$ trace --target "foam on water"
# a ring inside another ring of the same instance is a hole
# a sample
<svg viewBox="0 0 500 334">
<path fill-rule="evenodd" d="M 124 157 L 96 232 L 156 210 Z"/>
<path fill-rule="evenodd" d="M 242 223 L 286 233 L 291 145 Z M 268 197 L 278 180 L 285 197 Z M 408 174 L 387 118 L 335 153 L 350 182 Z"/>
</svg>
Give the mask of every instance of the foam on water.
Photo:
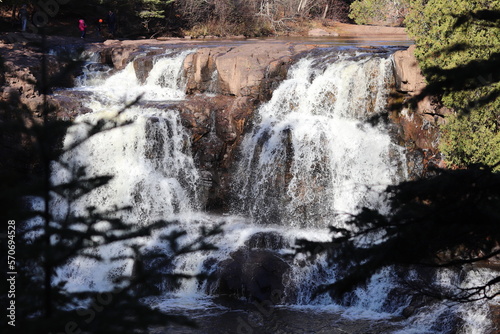
<svg viewBox="0 0 500 334">
<path fill-rule="evenodd" d="M 95 94 L 94 99 L 101 101 L 106 101 L 110 104 L 117 104 L 122 106 L 134 100 L 141 95 L 143 100 L 152 101 L 176 101 L 184 99 L 185 95 L 185 85 L 182 65 L 185 58 L 188 54 L 193 52 L 193 50 L 185 50 L 181 52 L 168 53 L 156 56 L 154 60 L 152 69 L 147 74 L 144 82 L 140 81 L 135 69 L 134 61 L 128 63 L 124 69 L 109 75 L 110 71 L 108 68 L 103 71 L 87 70 L 84 73 L 77 81 L 77 90 L 83 90 L 90 91 Z"/>
</svg>

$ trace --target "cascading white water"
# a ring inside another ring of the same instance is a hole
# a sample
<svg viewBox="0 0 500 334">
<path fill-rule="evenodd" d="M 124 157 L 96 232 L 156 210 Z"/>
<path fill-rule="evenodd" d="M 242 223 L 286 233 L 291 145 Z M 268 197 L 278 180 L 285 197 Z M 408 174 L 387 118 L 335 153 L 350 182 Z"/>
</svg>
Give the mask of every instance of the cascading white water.
<svg viewBox="0 0 500 334">
<path fill-rule="evenodd" d="M 240 206 L 235 210 L 251 215 L 257 223 L 281 223 L 290 226 L 325 227 L 336 222 L 335 215 L 339 213 L 355 213 L 358 206 L 381 207 L 383 202 L 378 193 L 388 185 L 400 181 L 405 171 L 397 167 L 404 159 L 403 149 L 392 143 L 386 130 L 363 123 L 364 119 L 385 109 L 392 72 L 391 59 L 377 57 L 344 57 L 325 66 L 318 58 L 304 58 L 292 67 L 287 79 L 274 92 L 271 100 L 259 109 L 259 120 L 253 133 L 245 138 L 241 148 L 243 157 L 236 173 L 234 189 Z"/>
<path fill-rule="evenodd" d="M 182 64 L 189 50 L 175 54 L 158 56 L 144 84 L 139 83 L 132 62 L 127 65 L 125 69 L 114 74 L 107 78 L 86 75 L 80 82 L 78 89 L 91 91 L 95 93 L 85 104 L 95 112 L 78 117 L 66 136 L 64 145 L 67 147 L 88 137 L 89 125 L 93 125 L 102 120 L 111 120 L 119 124 L 131 123 L 92 136 L 77 148 L 66 153 L 63 159 L 74 170 L 82 166 L 86 168 L 89 176 L 112 175 L 113 179 L 107 186 L 82 201 L 82 205 L 89 206 L 104 207 L 132 205 L 136 211 L 135 220 L 166 218 L 176 212 L 185 212 L 198 208 L 200 204 L 197 197 L 197 183 L 200 175 L 195 167 L 190 149 L 190 139 L 175 111 L 133 106 L 118 114 L 125 104 L 117 102 L 122 98 L 129 103 L 141 95 L 143 100 L 177 100 L 183 98 Z M 69 178 L 68 171 L 55 166 L 53 178 L 55 184 Z"/>
<path fill-rule="evenodd" d="M 371 126 L 364 121 L 368 118 L 385 110 L 392 78 L 392 62 L 391 58 L 368 55 L 328 54 L 323 57 L 307 57 L 300 60 L 290 69 L 288 77 L 273 93 L 271 100 L 260 107 L 254 130 L 245 137 L 241 146 L 242 157 L 234 178 L 234 191 L 237 201 L 236 212 L 250 216 L 256 224 L 276 224 L 291 228 L 307 228 L 306 239 L 329 238 L 325 228 L 332 224 L 340 226 L 344 218 L 335 214 L 353 214 L 362 206 L 383 209 L 384 199 L 379 193 L 389 185 L 405 179 L 404 149 L 393 143 L 384 126 Z M 304 265 L 307 260 L 301 256 L 297 256 L 287 278 L 289 288 L 296 296 L 298 305 L 321 307 L 341 307 L 326 295 L 314 300 L 311 295 L 318 286 L 336 280 L 336 269 L 327 264 L 324 256 L 317 258 L 314 264 Z M 388 293 L 395 286 L 386 269 L 374 278 L 370 289 L 358 289 L 353 296 L 353 304 L 350 313 L 369 314 L 373 318 L 388 316 L 389 311 L 382 309 Z M 294 237 L 289 237 L 292 244 Z M 293 232 L 297 238 L 298 231 Z"/>
<path fill-rule="evenodd" d="M 185 97 L 183 70 L 182 64 L 187 54 L 194 52 L 191 50 L 183 50 L 185 51 L 168 53 L 156 56 L 153 62 L 153 66 L 146 78 L 145 82 L 140 81 L 134 67 L 134 61 L 130 61 L 124 69 L 109 76 L 110 70 L 106 69 L 103 71 L 95 71 L 94 67 L 84 70 L 84 74 L 77 80 L 77 89 L 92 91 L 94 94 L 94 99 L 105 102 L 110 105 L 112 101 L 116 104 L 123 105 L 134 100 L 141 95 L 143 100 L 152 101 L 165 101 L 180 100 Z"/>
<path fill-rule="evenodd" d="M 393 74 L 391 58 L 371 56 L 340 56 L 331 63 L 330 57 L 303 58 L 290 69 L 288 77 L 273 93 L 271 100 L 260 108 L 254 131 L 246 136 L 241 146 L 242 157 L 234 178 L 234 192 L 238 201 L 235 211 L 253 218 L 254 224 L 282 224 L 287 230 L 291 227 L 322 228 L 333 224 L 342 228 L 342 213 L 354 214 L 361 205 L 384 210 L 384 198 L 379 194 L 386 186 L 406 179 L 404 149 L 394 144 L 383 125 L 374 127 L 364 122 L 367 118 L 384 110 L 387 106 L 387 97 Z M 342 310 L 345 317 L 379 319 L 401 313 L 411 300 L 403 295 L 396 299 L 390 292 L 398 288 L 391 268 L 385 268 L 371 278 L 366 287 L 356 289 L 350 296 L 347 308 L 340 306 L 326 294 L 316 298 L 312 297 L 314 290 L 320 285 L 334 282 L 337 275 L 336 268 L 327 263 L 324 254 L 311 263 L 301 256 L 297 256 L 287 278 L 289 288 L 297 298 L 297 306 L 316 309 Z M 459 314 L 464 321 L 461 331 L 482 333 L 489 324 L 484 320 L 489 308 L 479 304 L 469 307 L 451 306 L 439 303 L 407 320 L 401 333 L 447 333 L 454 328 L 453 314 Z M 311 240 L 327 233 L 314 228 L 304 237 Z M 459 283 L 462 288 L 474 286 L 473 281 Z"/>
<path fill-rule="evenodd" d="M 172 219 L 176 216 L 198 210 L 200 206 L 198 182 L 201 176 L 195 167 L 190 147 L 190 137 L 182 125 L 176 111 L 142 107 L 135 105 L 121 111 L 126 103 L 142 95 L 142 100 L 177 100 L 183 97 L 184 88 L 180 75 L 184 58 L 189 50 L 172 57 L 166 56 L 158 57 L 144 84 L 139 84 L 132 62 L 123 70 L 108 77 L 87 74 L 77 89 L 94 92 L 85 104 L 95 112 L 77 117 L 74 124 L 67 132 L 64 143 L 66 150 L 76 143 L 83 142 L 66 152 L 59 163 L 53 163 L 52 183 L 56 185 L 71 181 L 83 166 L 87 177 L 113 176 L 109 183 L 70 203 L 55 195 L 52 202 L 53 213 L 59 220 L 70 214 L 84 214 L 88 207 L 96 207 L 103 211 L 130 206 L 130 211 L 118 213 L 117 217 L 133 224 L 147 225 L 154 221 Z M 77 258 L 59 273 L 60 279 L 68 279 L 70 288 L 77 290 L 92 288 L 103 290 L 110 287 L 110 272 L 116 270 L 116 264 L 103 264 L 87 258 Z M 103 248 L 99 252 L 109 258 L 123 253 L 123 245 L 114 244 Z M 101 122 L 107 122 L 104 131 L 88 136 L 91 128 Z M 132 272 L 132 262 L 124 261 L 118 266 L 122 272 Z"/>
<path fill-rule="evenodd" d="M 132 205 L 134 218 L 138 222 L 147 220 L 162 219 L 179 212 L 185 212 L 198 208 L 197 187 L 199 176 L 190 151 L 189 138 L 175 113 L 135 107 L 131 108 L 118 116 L 119 123 L 132 123 L 96 134 L 63 156 L 63 161 L 71 169 L 64 169 L 54 166 L 54 183 L 60 183 L 69 179 L 78 168 L 84 166 L 89 176 L 109 175 L 113 176 L 109 184 L 90 194 L 77 203 L 72 203 L 73 209 L 83 210 L 87 206 L 106 208 L 115 205 L 119 207 Z M 113 117 L 115 113 L 102 111 L 81 116 L 76 120 L 76 124 L 68 131 L 65 141 L 65 147 L 69 147 L 74 143 L 87 138 L 88 124 L 93 124 L 108 117 Z"/>
</svg>

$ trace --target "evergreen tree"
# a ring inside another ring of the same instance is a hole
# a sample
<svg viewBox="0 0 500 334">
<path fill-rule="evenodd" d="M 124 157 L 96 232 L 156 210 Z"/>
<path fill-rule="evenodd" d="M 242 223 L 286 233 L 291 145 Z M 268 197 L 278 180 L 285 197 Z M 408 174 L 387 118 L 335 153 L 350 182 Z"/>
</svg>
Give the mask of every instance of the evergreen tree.
<svg viewBox="0 0 500 334">
<path fill-rule="evenodd" d="M 355 0 L 350 6 L 350 10 L 349 17 L 354 20 L 358 24 L 372 24 L 398 26 L 402 25 L 408 10 L 409 0 Z"/>
<path fill-rule="evenodd" d="M 415 53 L 429 86 L 423 94 L 439 95 L 446 106 L 453 109 L 456 113 L 442 129 L 443 133 L 440 147 L 448 161 L 453 165 L 461 167 L 476 163 L 495 165 L 500 161 L 500 73 L 497 69 L 500 65 L 500 5 L 498 1 L 481 0 L 477 1 L 457 0 L 450 1 L 438 0 L 412 0 L 410 13 L 406 20 L 407 30 L 414 39 L 417 47 Z"/>
</svg>

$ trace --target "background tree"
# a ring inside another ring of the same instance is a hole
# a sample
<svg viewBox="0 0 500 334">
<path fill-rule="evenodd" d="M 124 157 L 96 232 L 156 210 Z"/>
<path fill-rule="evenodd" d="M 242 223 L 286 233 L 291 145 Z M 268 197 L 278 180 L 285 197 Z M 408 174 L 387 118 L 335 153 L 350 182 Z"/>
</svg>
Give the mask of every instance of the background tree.
<svg viewBox="0 0 500 334">
<path fill-rule="evenodd" d="M 147 37 L 153 37 L 159 34 L 174 33 L 173 19 L 175 16 L 173 12 L 173 6 L 174 0 L 148 0 L 132 1 L 128 0 L 124 1 L 110 0 L 94 0 L 94 2 L 108 10 L 112 10 L 116 13 L 120 33 L 124 36 L 139 36 L 142 34 L 147 34 Z"/>
<path fill-rule="evenodd" d="M 61 29 L 61 25 L 66 25 L 83 17 L 89 26 L 90 37 L 96 28 L 98 18 L 105 18 L 108 10 L 113 9 L 117 16 L 118 26 L 118 37 L 135 38 L 139 37 L 174 36 L 181 36 L 186 33 L 193 36 L 204 35 L 229 36 L 234 35 L 257 36 L 267 36 L 275 34 L 281 34 L 300 29 L 307 25 L 309 20 L 335 20 L 343 22 L 351 22 L 348 16 L 350 4 L 355 0 L 218 0 L 142 0 L 138 1 L 126 0 L 90 0 L 85 2 L 71 1 L 67 4 L 59 6 L 59 13 L 48 22 L 47 28 L 51 28 L 51 34 L 62 35 L 69 33 L 73 30 Z M 6 0 L 0 4 L 0 8 L 7 8 L 14 13 L 21 3 L 26 3 L 21 0 Z M 28 1 L 30 9 L 40 9 L 38 1 Z M 103 37 L 109 37 L 103 29 Z"/>
<path fill-rule="evenodd" d="M 190 29 L 201 34 L 225 35 L 240 34 L 251 36 L 262 36 L 290 30 L 289 25 L 300 20 L 313 19 L 334 19 L 342 21 L 349 21 L 347 14 L 351 0 L 267 0 L 263 1 L 251 0 L 211 0 L 207 1 L 193 0 L 175 1 L 176 10 L 186 21 L 185 29 Z"/>
<path fill-rule="evenodd" d="M 394 26 L 401 26 L 407 14 L 408 14 L 409 0 L 356 0 L 351 4 L 349 17 L 354 20 L 358 24 L 385 25 Z"/>
<path fill-rule="evenodd" d="M 171 4 L 174 0 L 163 1 L 159 0 L 143 0 L 141 8 L 139 12 L 139 16 L 142 20 L 142 24 L 149 33 L 153 27 L 150 25 L 157 20 L 162 20 L 166 18 L 166 10 L 167 6 Z M 157 33 L 162 32 L 160 28 Z"/>
<path fill-rule="evenodd" d="M 349 23 L 353 23 L 349 16 L 350 9 L 351 3 L 355 0 L 330 0 L 326 1 L 327 11 L 323 18 L 329 18 L 340 22 Z"/>
</svg>

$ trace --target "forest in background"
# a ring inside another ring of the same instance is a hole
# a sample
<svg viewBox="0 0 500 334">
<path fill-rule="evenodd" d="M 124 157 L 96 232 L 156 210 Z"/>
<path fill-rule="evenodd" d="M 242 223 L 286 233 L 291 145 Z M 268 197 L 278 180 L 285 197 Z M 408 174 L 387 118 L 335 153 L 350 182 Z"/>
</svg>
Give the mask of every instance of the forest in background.
<svg viewBox="0 0 500 334">
<path fill-rule="evenodd" d="M 332 21 L 345 23 L 372 24 L 391 26 L 401 26 L 408 9 L 408 0 L 206 0 L 142 0 L 138 1 L 126 0 L 93 0 L 82 2 L 67 0 L 44 0 L 40 1 L 18 0 L 5 0 L 0 4 L 4 17 L 10 17 L 11 24 L 19 24 L 18 13 L 21 6 L 27 3 L 31 14 L 42 9 L 51 16 L 47 26 L 55 28 L 82 18 L 86 20 L 91 28 L 100 18 L 105 19 L 108 10 L 112 9 L 117 14 L 119 29 L 119 37 L 130 38 L 168 36 L 230 36 L 241 35 L 253 37 L 298 33 L 310 26 L 312 21 L 319 21 L 325 24 Z M 52 18 L 51 13 L 55 13 Z"/>
</svg>

